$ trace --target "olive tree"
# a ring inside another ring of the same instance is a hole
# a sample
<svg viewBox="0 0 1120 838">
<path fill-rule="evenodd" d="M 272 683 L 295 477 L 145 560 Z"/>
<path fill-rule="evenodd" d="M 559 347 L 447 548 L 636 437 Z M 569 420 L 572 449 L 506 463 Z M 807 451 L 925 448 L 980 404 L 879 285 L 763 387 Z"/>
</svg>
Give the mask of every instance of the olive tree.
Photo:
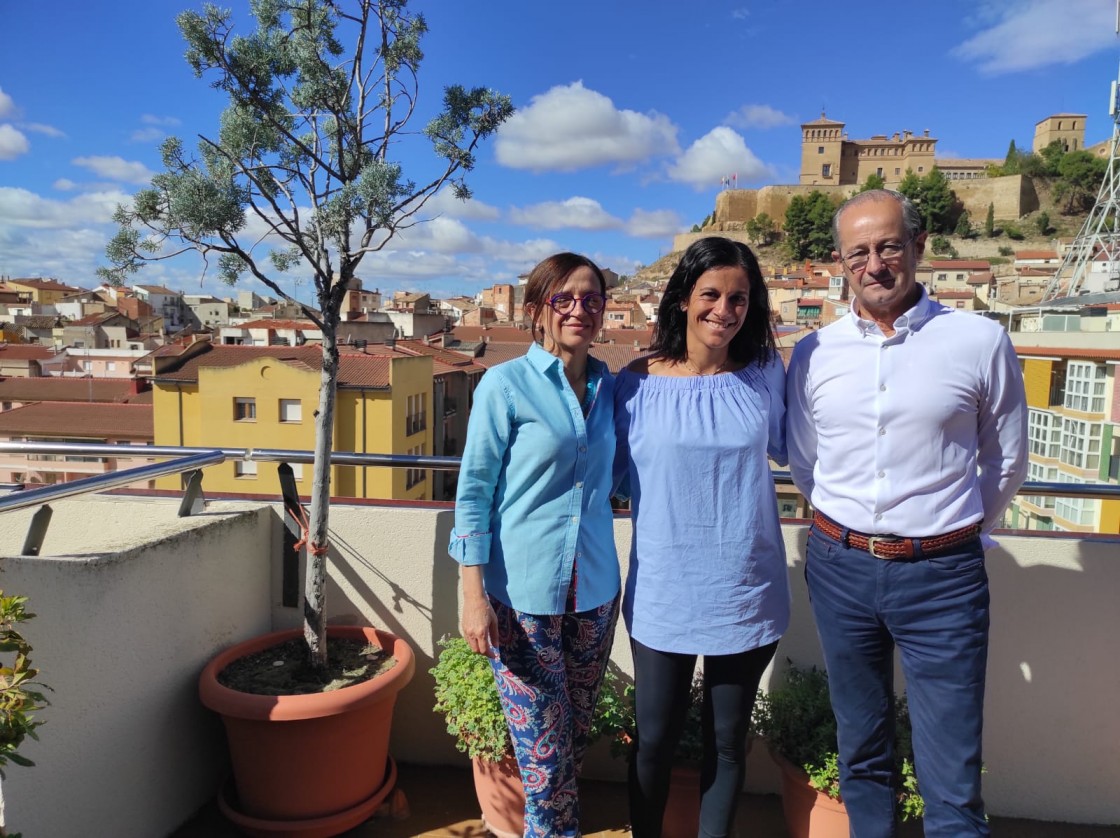
<svg viewBox="0 0 1120 838">
<path fill-rule="evenodd" d="M 209 5 L 179 14 L 176 22 L 187 43 L 186 59 L 196 74 L 229 98 L 215 133 L 200 135 L 194 154 L 176 137 L 161 146 L 163 170 L 114 215 L 120 229 L 106 248 L 110 266 L 101 270 L 103 278 L 120 283 L 144 263 L 194 251 L 230 285 L 247 275 L 300 306 L 322 332 L 322 365 L 315 431 L 313 480 L 307 538 L 308 557 L 304 591 L 304 631 L 315 666 L 325 667 L 327 658 L 324 610 L 331 456 L 339 353 L 337 337 L 344 294 L 363 259 L 415 223 L 425 202 L 445 186 L 463 200 L 471 196 L 463 177 L 474 166 L 476 150 L 513 112 L 509 98 L 485 88 L 446 87 L 438 114 L 419 132 L 408 129 L 417 107 L 425 18 L 407 9 L 407 0 L 250 0 L 255 31 L 237 35 L 231 12 Z M 408 178 L 394 156 L 422 136 L 431 144 L 431 170 L 417 181 Z M 292 300 L 277 281 L 280 273 L 297 270 L 312 279 L 317 309 Z"/>
</svg>

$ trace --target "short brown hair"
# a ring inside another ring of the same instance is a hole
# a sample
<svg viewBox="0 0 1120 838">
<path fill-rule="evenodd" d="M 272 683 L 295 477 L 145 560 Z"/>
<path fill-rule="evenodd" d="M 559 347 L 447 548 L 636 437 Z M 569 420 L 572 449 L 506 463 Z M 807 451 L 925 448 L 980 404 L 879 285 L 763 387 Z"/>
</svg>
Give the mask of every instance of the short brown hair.
<svg viewBox="0 0 1120 838">
<path fill-rule="evenodd" d="M 527 314 L 531 307 L 530 324 L 535 340 L 537 336 L 537 328 L 545 307 L 553 295 L 564 285 L 571 274 L 581 267 L 589 268 L 599 280 L 601 294 L 606 295 L 606 280 L 600 268 L 592 261 L 584 256 L 569 252 L 561 252 L 548 257 L 535 266 L 528 276 L 524 294 L 524 306 Z"/>
</svg>

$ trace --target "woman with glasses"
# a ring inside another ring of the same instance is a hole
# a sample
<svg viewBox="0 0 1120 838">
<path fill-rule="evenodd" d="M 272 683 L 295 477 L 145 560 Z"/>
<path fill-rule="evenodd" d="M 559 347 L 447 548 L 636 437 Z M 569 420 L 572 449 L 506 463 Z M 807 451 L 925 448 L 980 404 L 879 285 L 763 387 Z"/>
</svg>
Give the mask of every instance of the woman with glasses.
<svg viewBox="0 0 1120 838">
<path fill-rule="evenodd" d="M 560 252 L 535 266 L 525 286 L 524 305 L 535 339 L 524 357 L 491 367 L 476 387 L 460 472 L 450 553 L 462 566 L 462 633 L 474 651 L 490 656 L 526 793 L 525 836 L 574 836 L 580 834 L 576 781 L 613 637 L 620 587 L 610 496 L 615 442 L 613 419 L 613 381 L 604 364 L 588 355 L 592 340 L 601 328 L 606 289 L 603 273 L 593 262 L 576 254 Z"/>
<path fill-rule="evenodd" d="M 699 836 L 729 836 L 744 774 L 747 728 L 759 682 L 789 621 L 790 594 L 776 499 L 767 456 L 784 465 L 784 373 L 772 330 L 768 295 L 756 259 L 744 244 L 713 236 L 691 244 L 669 280 L 660 307 L 650 355 L 631 364 L 615 381 L 615 408 L 617 433 L 616 480 L 628 485 L 632 503 L 633 537 L 623 608 L 634 660 L 637 735 L 632 746 L 629 783 L 631 825 L 635 838 L 660 837 L 674 751 L 683 729 L 697 656 L 703 655 L 703 755 Z"/>
</svg>

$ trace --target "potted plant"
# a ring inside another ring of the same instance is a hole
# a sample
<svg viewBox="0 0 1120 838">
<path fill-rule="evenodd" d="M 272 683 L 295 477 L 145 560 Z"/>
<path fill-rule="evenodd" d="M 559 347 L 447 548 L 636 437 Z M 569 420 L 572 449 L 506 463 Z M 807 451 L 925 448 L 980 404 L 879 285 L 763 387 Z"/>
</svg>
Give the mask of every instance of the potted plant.
<svg viewBox="0 0 1120 838">
<path fill-rule="evenodd" d="M 42 691 L 50 688 L 36 681 L 38 670 L 33 667 L 30 657 L 31 647 L 20 631 L 19 624 L 36 616 L 24 610 L 28 598 L 20 596 L 8 596 L 0 589 L 0 652 L 16 654 L 12 662 L 0 662 L 0 778 L 7 778 L 2 769 L 10 763 L 27 767 L 35 765 L 32 761 L 18 752 L 26 738 L 38 739 L 36 729 L 44 723 L 33 715 L 49 704 Z M 19 838 L 18 834 L 5 832 L 3 793 L 0 785 L 0 836 Z"/>
<path fill-rule="evenodd" d="M 471 757 L 476 791 L 486 828 L 499 838 L 522 836 L 524 828 L 524 791 L 491 665 L 486 657 L 472 651 L 462 637 L 445 637 L 439 641 L 440 651 L 436 666 L 430 670 L 435 680 L 435 710 L 445 717 L 448 732 L 455 738 L 456 748 Z M 608 667 L 598 699 L 590 733 L 591 742 L 605 735 L 614 735 L 624 715 L 622 692 L 618 687 L 619 677 Z"/>
<path fill-rule="evenodd" d="M 253 4 L 256 31 L 236 36 L 233 12 L 210 5 L 177 16 L 192 70 L 229 96 L 218 130 L 200 139 L 194 155 L 174 136 L 161 146 L 164 169 L 113 216 L 120 228 L 105 250 L 110 266 L 98 270 L 102 278 L 119 285 L 142 265 L 192 251 L 231 285 L 247 273 L 302 311 L 322 332 L 322 362 L 315 435 L 310 514 L 302 519 L 307 556 L 303 601 L 305 659 L 327 684 L 328 638 L 325 604 L 329 498 L 342 304 L 363 260 L 417 222 L 427 201 L 446 187 L 462 200 L 470 196 L 463 177 L 474 165 L 476 148 L 513 113 L 509 98 L 484 88 L 448 87 L 441 107 L 422 133 L 409 124 L 418 100 L 425 17 L 408 9 L 406 0 L 371 2 L 308 0 L 295 4 Z M 392 697 L 412 674 L 412 657 L 400 639 L 373 629 L 358 630 L 357 644 L 373 644 L 397 659 L 387 688 L 360 686 L 374 694 L 357 700 L 328 696 L 326 709 L 311 695 L 273 697 L 239 695 L 214 680 L 223 665 L 291 639 L 291 632 L 255 639 L 220 656 L 221 665 L 207 667 L 199 686 L 203 702 L 226 718 L 238 797 L 246 814 L 265 820 L 319 820 L 341 805 L 341 821 L 302 833 L 334 834 L 360 822 L 387 781 L 386 744 L 370 742 L 369 736 L 387 737 L 388 721 L 339 738 L 344 751 L 368 753 L 360 769 L 364 788 L 326 774 L 345 761 L 314 734 L 268 747 L 241 741 L 273 720 L 290 736 L 296 718 L 339 719 L 348 708 L 376 706 L 382 714 L 392 710 Z M 404 147 L 428 141 L 438 161 L 432 172 L 413 182 L 393 158 L 411 159 Z M 296 283 L 311 277 L 316 306 L 292 298 L 282 274 L 300 268 Z M 264 756 L 259 778 L 249 777 L 253 752 Z M 321 781 L 323 794 L 307 791 L 313 778 Z"/>
<path fill-rule="evenodd" d="M 771 754 L 782 773 L 784 813 L 791 838 L 838 836 L 844 838 L 849 834 L 848 817 L 840 798 L 836 724 L 830 702 L 826 672 L 816 668 L 803 669 L 791 664 L 783 685 L 771 688 L 770 693 L 758 692 L 752 721 L 755 731 L 766 739 Z M 896 700 L 895 751 L 899 781 L 898 806 L 902 819 L 921 818 L 924 808 L 918 789 L 912 754 L 910 721 L 905 696 Z"/>
</svg>

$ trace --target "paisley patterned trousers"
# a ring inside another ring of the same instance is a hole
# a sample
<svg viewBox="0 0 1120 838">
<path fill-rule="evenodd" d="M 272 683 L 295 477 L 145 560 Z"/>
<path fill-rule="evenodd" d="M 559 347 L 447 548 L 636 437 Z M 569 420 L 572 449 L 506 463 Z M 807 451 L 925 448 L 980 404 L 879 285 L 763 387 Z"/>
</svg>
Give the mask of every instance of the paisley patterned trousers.
<svg viewBox="0 0 1120 838">
<path fill-rule="evenodd" d="M 613 640 L 618 608 L 618 598 L 590 611 L 541 616 L 522 613 L 492 598 L 499 625 L 499 642 L 491 661 L 526 793 L 525 837 L 580 836 L 577 776 L 588 741 L 588 735 Z"/>
</svg>

